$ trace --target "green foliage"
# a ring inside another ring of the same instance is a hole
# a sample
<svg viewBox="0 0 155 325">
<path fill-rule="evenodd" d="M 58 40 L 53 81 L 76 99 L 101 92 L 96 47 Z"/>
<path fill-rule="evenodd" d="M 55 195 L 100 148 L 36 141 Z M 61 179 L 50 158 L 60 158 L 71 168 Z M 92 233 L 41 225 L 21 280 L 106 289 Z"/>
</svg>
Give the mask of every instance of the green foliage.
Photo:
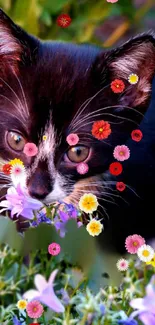
<svg viewBox="0 0 155 325">
<path fill-rule="evenodd" d="M 0 5 L 5 12 L 17 23 L 27 30 L 29 32 L 43 39 L 55 39 L 82 43 L 83 42 L 91 42 L 100 45 L 101 41 L 96 38 L 95 33 L 96 28 L 102 25 L 107 18 L 113 16 L 124 16 L 128 19 L 134 21 L 136 24 L 135 17 L 136 10 L 135 12 L 132 0 L 120 0 L 114 4 L 109 3 L 105 0 L 96 0 L 98 1 L 90 0 L 0 0 Z M 57 17 L 63 13 L 68 13 L 72 19 L 72 22 L 70 26 L 66 28 L 59 27 L 56 22 Z"/>
</svg>

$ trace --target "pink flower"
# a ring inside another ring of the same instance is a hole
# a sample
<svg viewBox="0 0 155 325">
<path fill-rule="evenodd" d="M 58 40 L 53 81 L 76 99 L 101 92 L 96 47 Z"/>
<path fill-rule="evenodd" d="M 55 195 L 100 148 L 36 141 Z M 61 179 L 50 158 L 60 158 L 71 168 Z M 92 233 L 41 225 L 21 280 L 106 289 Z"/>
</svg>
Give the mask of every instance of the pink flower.
<svg viewBox="0 0 155 325">
<path fill-rule="evenodd" d="M 128 269 L 129 265 L 129 264 L 128 260 L 122 258 L 118 260 L 116 264 L 117 267 L 119 271 L 126 271 Z"/>
<path fill-rule="evenodd" d="M 79 141 L 79 138 L 77 134 L 72 133 L 68 135 L 66 139 L 67 143 L 71 146 L 72 146 L 76 145 Z"/>
<path fill-rule="evenodd" d="M 119 145 L 115 147 L 113 154 L 114 158 L 118 160 L 118 161 L 122 161 L 127 160 L 130 156 L 130 152 L 129 148 L 125 145 Z"/>
<path fill-rule="evenodd" d="M 125 243 L 126 251 L 127 249 L 128 253 L 133 254 L 137 253 L 137 252 L 139 248 L 140 247 L 145 244 L 145 239 L 139 235 L 135 234 L 130 236 L 129 235 L 126 239 Z"/>
<path fill-rule="evenodd" d="M 88 172 L 89 168 L 87 164 L 83 162 L 82 162 L 78 164 L 77 167 L 77 172 L 82 175 L 86 174 Z"/>
<path fill-rule="evenodd" d="M 54 255 L 52 256 L 56 256 L 60 253 L 61 249 L 60 245 L 56 243 L 52 242 L 54 243 L 52 243 L 48 246 L 48 250 L 49 254 Z"/>
<path fill-rule="evenodd" d="M 31 157 L 37 155 L 38 151 L 38 150 L 37 146 L 33 143 L 26 143 L 24 147 L 24 150 L 23 151 L 26 156 L 30 156 Z"/>
<path fill-rule="evenodd" d="M 29 317 L 32 318 L 36 319 L 41 317 L 44 311 L 43 307 L 39 301 L 35 300 L 34 301 L 28 302 L 27 307 L 26 305 L 26 310 Z"/>
<path fill-rule="evenodd" d="M 114 3 L 118 2 L 118 0 L 107 0 L 107 2 Z"/>
</svg>

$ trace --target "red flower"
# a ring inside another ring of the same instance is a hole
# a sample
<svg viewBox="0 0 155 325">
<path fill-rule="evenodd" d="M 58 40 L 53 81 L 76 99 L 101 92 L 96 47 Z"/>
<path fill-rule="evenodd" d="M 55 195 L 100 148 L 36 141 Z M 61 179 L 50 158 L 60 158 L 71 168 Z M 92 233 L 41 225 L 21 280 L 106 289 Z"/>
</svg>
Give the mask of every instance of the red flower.
<svg viewBox="0 0 155 325">
<path fill-rule="evenodd" d="M 71 23 L 72 19 L 71 18 L 68 14 L 62 14 L 58 16 L 56 21 L 58 25 L 59 26 L 63 28 L 64 28 L 68 27 Z"/>
<path fill-rule="evenodd" d="M 143 133 L 138 129 L 132 131 L 131 136 L 132 140 L 133 140 L 137 142 L 141 141 L 142 137 L 143 137 Z"/>
<path fill-rule="evenodd" d="M 123 168 L 121 163 L 117 162 L 114 162 L 110 164 L 109 169 L 109 170 L 111 174 L 116 176 L 122 173 Z"/>
<path fill-rule="evenodd" d="M 125 190 L 126 186 L 124 183 L 125 182 L 117 182 L 116 187 L 116 189 L 120 191 L 121 192 Z"/>
<path fill-rule="evenodd" d="M 109 123 L 103 120 L 95 122 L 94 123 L 92 127 L 92 135 L 99 140 L 105 139 L 108 138 L 108 137 L 111 133 L 111 128 Z"/>
<path fill-rule="evenodd" d="M 114 93 L 119 93 L 123 92 L 124 88 L 125 90 L 125 85 L 123 81 L 119 79 L 115 79 L 115 80 L 111 82 L 111 88 Z"/>
<path fill-rule="evenodd" d="M 32 323 L 28 325 L 35 325 L 33 324 L 37 325 L 41 325 L 38 323 Z"/>
<path fill-rule="evenodd" d="M 4 174 L 9 175 L 10 175 L 12 167 L 10 164 L 5 164 L 4 166 L 3 164 L 2 170 Z"/>
</svg>

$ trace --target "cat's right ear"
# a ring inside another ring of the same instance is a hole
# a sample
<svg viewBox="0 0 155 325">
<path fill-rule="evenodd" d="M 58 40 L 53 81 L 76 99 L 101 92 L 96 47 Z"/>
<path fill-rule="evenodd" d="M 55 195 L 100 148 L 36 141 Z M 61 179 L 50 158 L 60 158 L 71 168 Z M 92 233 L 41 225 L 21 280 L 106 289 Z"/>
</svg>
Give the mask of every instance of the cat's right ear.
<svg viewBox="0 0 155 325">
<path fill-rule="evenodd" d="M 28 34 L 21 28 L 17 25 L 0 9 L 0 72 L 2 72 L 6 69 L 10 68 L 17 71 L 19 67 L 19 65 L 24 65 L 31 64 L 32 60 L 32 55 L 37 47 L 40 41 L 36 39 Z"/>
</svg>

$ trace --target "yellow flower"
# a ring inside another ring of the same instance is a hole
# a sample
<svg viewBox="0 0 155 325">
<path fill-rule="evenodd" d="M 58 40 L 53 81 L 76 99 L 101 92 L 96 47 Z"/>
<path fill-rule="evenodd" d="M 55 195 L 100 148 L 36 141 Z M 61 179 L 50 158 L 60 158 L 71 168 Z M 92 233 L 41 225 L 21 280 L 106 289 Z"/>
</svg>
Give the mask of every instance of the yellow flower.
<svg viewBox="0 0 155 325">
<path fill-rule="evenodd" d="M 87 224 L 86 229 L 89 233 L 90 235 L 94 237 L 94 236 L 98 236 L 102 231 L 103 230 L 103 226 L 100 221 L 96 220 L 97 219 L 93 219 Z"/>
<path fill-rule="evenodd" d="M 12 160 L 8 163 L 11 164 L 12 166 L 16 165 L 19 165 L 24 166 L 23 162 L 19 159 L 16 158 Z"/>
<path fill-rule="evenodd" d="M 18 309 L 22 309 L 22 310 L 26 309 L 27 303 L 27 301 L 25 300 L 19 300 L 17 303 L 17 305 Z"/>
<path fill-rule="evenodd" d="M 43 141 L 47 140 L 47 136 L 45 135 L 44 134 L 42 139 L 45 140 Z"/>
<path fill-rule="evenodd" d="M 148 265 L 153 265 L 151 266 L 155 267 L 155 253 L 154 256 L 151 260 L 151 261 L 145 263 Z"/>
<path fill-rule="evenodd" d="M 129 83 L 134 85 L 135 83 L 136 85 L 139 79 L 139 78 L 137 74 L 133 74 L 133 73 L 129 75 L 128 79 Z"/>
<path fill-rule="evenodd" d="M 90 193 L 88 193 L 84 194 L 80 199 L 79 204 L 80 209 L 86 213 L 91 213 L 97 210 L 98 204 L 98 202 L 96 196 Z"/>
</svg>

